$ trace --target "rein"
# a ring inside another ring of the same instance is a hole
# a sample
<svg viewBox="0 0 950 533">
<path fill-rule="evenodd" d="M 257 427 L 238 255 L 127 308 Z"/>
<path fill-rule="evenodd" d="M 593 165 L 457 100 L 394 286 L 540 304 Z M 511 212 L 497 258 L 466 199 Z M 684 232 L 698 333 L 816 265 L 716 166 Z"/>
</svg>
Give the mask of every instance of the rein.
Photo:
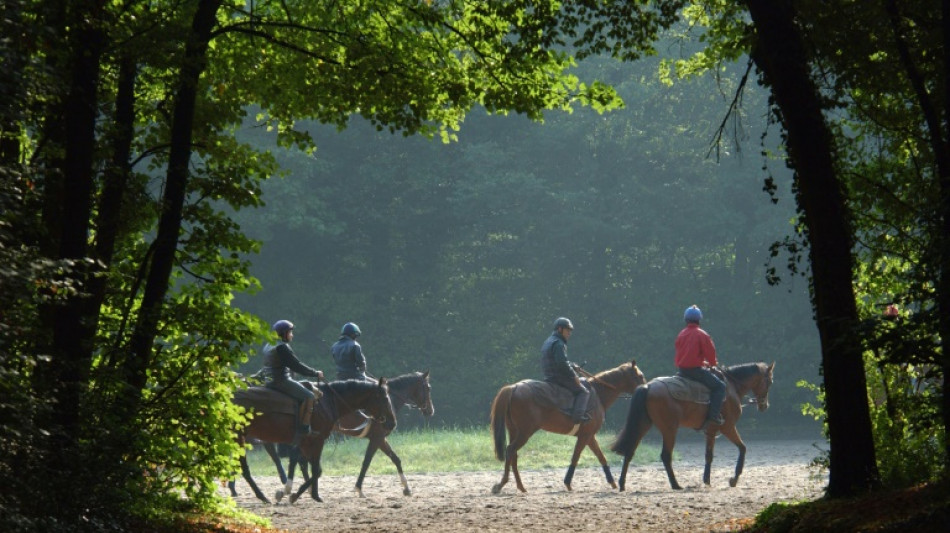
<svg viewBox="0 0 950 533">
<path fill-rule="evenodd" d="M 340 402 L 345 406 L 352 412 L 358 411 L 341 396 L 332 386 L 330 382 L 326 382 L 328 388 L 333 394 L 336 400 Z M 384 422 L 384 420 L 377 416 L 373 416 L 372 419 L 378 422 Z M 336 416 L 339 416 L 338 412 Z"/>
<path fill-rule="evenodd" d="M 595 381 L 613 390 L 617 390 L 617 387 L 592 374 L 581 367 L 577 366 L 575 370 L 586 377 L 591 381 Z"/>
</svg>

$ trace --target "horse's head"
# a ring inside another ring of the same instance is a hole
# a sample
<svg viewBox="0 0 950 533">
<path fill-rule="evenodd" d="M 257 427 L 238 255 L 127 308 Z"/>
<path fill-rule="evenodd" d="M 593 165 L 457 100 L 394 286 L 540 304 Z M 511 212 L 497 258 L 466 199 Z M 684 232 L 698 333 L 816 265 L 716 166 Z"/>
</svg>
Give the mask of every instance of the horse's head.
<svg viewBox="0 0 950 533">
<path fill-rule="evenodd" d="M 396 426 L 396 417 L 389 394 L 386 378 L 381 377 L 375 387 L 368 405 L 365 409 L 376 421 L 382 423 L 384 428 L 388 431 L 392 431 Z"/>
<path fill-rule="evenodd" d="M 759 411 L 764 411 L 768 409 L 769 405 L 768 393 L 773 382 L 773 373 L 775 362 L 773 361 L 769 366 L 764 363 L 757 363 L 756 366 L 760 371 L 749 381 L 749 389 L 754 395 L 752 402 L 756 404 Z"/>
<path fill-rule="evenodd" d="M 613 369 L 602 372 L 593 377 L 595 383 L 599 381 L 606 384 L 611 388 L 624 393 L 633 393 L 640 386 L 646 384 L 646 379 L 639 367 L 634 359 Z"/>
<path fill-rule="evenodd" d="M 420 379 L 414 382 L 409 394 L 409 398 L 414 405 L 420 410 L 425 417 L 431 417 L 434 413 L 434 405 L 431 396 L 431 386 L 429 382 L 429 371 L 427 370 L 419 375 Z"/>
</svg>

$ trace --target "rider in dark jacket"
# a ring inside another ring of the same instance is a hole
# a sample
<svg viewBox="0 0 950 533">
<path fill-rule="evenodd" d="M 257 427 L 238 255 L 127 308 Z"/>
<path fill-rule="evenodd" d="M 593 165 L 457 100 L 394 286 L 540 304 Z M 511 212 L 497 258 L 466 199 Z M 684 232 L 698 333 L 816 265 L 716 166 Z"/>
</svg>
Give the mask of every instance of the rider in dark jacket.
<svg viewBox="0 0 950 533">
<path fill-rule="evenodd" d="M 348 322 L 342 328 L 339 340 L 331 348 L 331 353 L 336 365 L 337 379 L 344 380 L 349 379 L 368 380 L 366 373 L 366 359 L 362 352 L 361 345 L 355 340 L 362 334 L 356 323 Z"/>
<path fill-rule="evenodd" d="M 289 344 L 293 338 L 293 330 L 294 326 L 289 320 L 280 320 L 275 322 L 272 328 L 278 335 L 280 339 L 276 345 L 267 344 L 264 349 L 263 371 L 266 381 L 264 386 L 282 392 L 297 400 L 299 409 L 299 425 L 296 431 L 295 441 L 302 436 L 310 433 L 310 419 L 315 399 L 314 393 L 293 379 L 292 372 L 322 380 L 323 373 L 306 365 L 300 361 Z"/>
<path fill-rule="evenodd" d="M 574 365 L 567 359 L 567 342 L 573 330 L 573 326 L 570 320 L 562 317 L 555 321 L 554 330 L 541 349 L 541 364 L 546 382 L 554 383 L 567 389 L 574 395 L 573 405 L 570 415 L 572 420 L 575 424 L 587 422 L 590 418 L 585 412 L 590 393 L 588 389 L 583 385 L 574 369 Z"/>
</svg>

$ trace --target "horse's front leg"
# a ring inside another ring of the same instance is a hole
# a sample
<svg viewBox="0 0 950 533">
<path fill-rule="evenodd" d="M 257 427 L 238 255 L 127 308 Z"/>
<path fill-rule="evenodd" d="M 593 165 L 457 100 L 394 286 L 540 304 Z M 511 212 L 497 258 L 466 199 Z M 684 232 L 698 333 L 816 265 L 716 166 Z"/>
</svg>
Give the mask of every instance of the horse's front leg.
<svg viewBox="0 0 950 533">
<path fill-rule="evenodd" d="M 362 490 L 362 484 L 369 467 L 376 452 L 379 446 L 375 440 L 376 439 L 370 438 L 368 444 L 361 467 L 360 473 L 356 482 L 356 489 L 360 498 L 365 498 L 364 494 Z"/>
<path fill-rule="evenodd" d="M 568 491 L 573 490 L 571 485 L 573 476 L 581 453 L 588 443 L 588 437 L 582 435 L 577 437 L 572 455 L 570 464 L 564 478 L 564 484 Z"/>
<path fill-rule="evenodd" d="M 239 460 L 243 477 L 252 489 L 256 497 L 257 497 L 262 501 L 269 504 L 270 502 L 259 488 L 253 479 L 247 462 L 246 453 L 245 455 L 241 455 Z"/>
<path fill-rule="evenodd" d="M 380 444 L 380 450 L 388 456 L 396 467 L 403 487 L 403 494 L 409 497 L 412 493 L 402 467 L 401 461 L 397 454 L 394 451 L 385 436 Z"/>
<path fill-rule="evenodd" d="M 720 431 L 729 441 L 736 445 L 739 452 L 735 469 L 735 475 L 729 481 L 730 487 L 735 487 L 743 470 L 746 447 L 734 425 L 730 427 L 723 427 Z"/>
<path fill-rule="evenodd" d="M 608 462 L 599 445 L 596 436 L 592 436 L 588 444 L 588 446 L 597 458 L 601 465 L 608 483 L 612 488 L 616 489 L 617 485 L 610 470 Z"/>
<path fill-rule="evenodd" d="M 322 473 L 322 468 L 320 462 L 320 456 L 318 455 L 315 459 L 310 461 L 311 469 L 311 481 L 313 482 L 311 488 L 311 497 L 318 502 L 324 501 L 320 498 L 318 491 L 318 480 Z"/>
</svg>

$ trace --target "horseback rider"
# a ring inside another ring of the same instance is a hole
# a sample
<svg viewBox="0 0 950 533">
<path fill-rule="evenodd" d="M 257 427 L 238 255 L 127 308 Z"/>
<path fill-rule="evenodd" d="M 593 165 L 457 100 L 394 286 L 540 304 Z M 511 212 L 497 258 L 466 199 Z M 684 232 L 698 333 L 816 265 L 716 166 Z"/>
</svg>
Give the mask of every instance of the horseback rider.
<svg viewBox="0 0 950 533">
<path fill-rule="evenodd" d="M 287 320 L 279 320 L 273 324 L 272 329 L 277 333 L 279 340 L 276 345 L 266 344 L 264 350 L 263 371 L 266 379 L 265 386 L 284 393 L 294 398 L 298 403 L 299 422 L 295 432 L 295 443 L 300 437 L 311 433 L 310 420 L 316 397 L 314 393 L 292 378 L 292 372 L 322 380 L 323 373 L 308 366 L 300 361 L 289 344 L 292 340 L 294 324 Z"/>
<path fill-rule="evenodd" d="M 698 325 L 702 318 L 702 311 L 694 304 L 685 310 L 684 317 L 686 325 L 677 336 L 675 343 L 675 365 L 680 376 L 699 382 L 710 389 L 710 401 L 707 417 L 699 429 L 704 430 L 711 425 L 721 425 L 724 421 L 720 411 L 726 394 L 726 384 L 715 374 L 709 370 L 718 364 L 715 347 L 710 335 Z"/>
<path fill-rule="evenodd" d="M 568 318 L 562 317 L 555 320 L 553 332 L 541 347 L 541 364 L 544 375 L 544 381 L 558 385 L 570 391 L 574 396 L 570 415 L 573 424 L 581 424 L 591 419 L 585 412 L 590 392 L 582 383 L 575 370 L 575 365 L 567 360 L 567 342 L 573 331 L 573 325 Z"/>
<path fill-rule="evenodd" d="M 354 379 L 366 381 L 374 381 L 366 376 L 366 359 L 362 352 L 361 346 L 356 340 L 361 334 L 358 325 L 352 322 L 348 322 L 342 327 L 339 340 L 331 346 L 331 353 L 336 365 L 337 373 L 337 379 L 341 380 Z"/>
</svg>

